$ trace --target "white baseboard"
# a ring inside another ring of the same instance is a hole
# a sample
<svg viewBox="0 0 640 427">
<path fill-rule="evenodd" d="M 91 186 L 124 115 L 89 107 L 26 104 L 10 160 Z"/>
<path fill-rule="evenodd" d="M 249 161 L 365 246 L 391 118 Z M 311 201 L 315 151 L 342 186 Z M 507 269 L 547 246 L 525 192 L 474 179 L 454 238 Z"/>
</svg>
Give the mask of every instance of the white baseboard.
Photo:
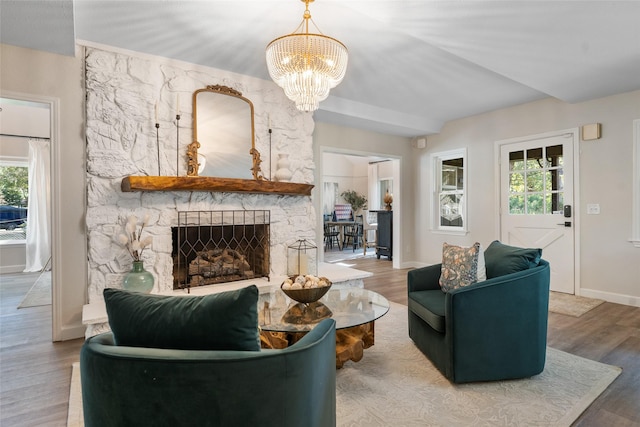
<svg viewBox="0 0 640 427">
<path fill-rule="evenodd" d="M 586 289 L 582 288 L 579 295 L 584 297 L 600 299 L 609 302 L 631 306 L 640 307 L 640 297 L 628 295 L 613 293 L 590 289 Z"/>
<path fill-rule="evenodd" d="M 415 261 L 406 261 L 408 262 L 403 262 L 400 267 L 401 269 L 412 268 L 420 268 L 432 265 L 432 264 Z"/>
<path fill-rule="evenodd" d="M 21 273 L 22 273 L 25 268 L 24 264 L 20 265 L 6 265 L 0 266 L 0 274 Z"/>
<path fill-rule="evenodd" d="M 85 334 L 86 326 L 78 323 L 74 323 L 74 324 L 63 326 L 61 330 L 56 333 L 52 341 L 65 341 L 80 338 L 84 338 Z"/>
</svg>

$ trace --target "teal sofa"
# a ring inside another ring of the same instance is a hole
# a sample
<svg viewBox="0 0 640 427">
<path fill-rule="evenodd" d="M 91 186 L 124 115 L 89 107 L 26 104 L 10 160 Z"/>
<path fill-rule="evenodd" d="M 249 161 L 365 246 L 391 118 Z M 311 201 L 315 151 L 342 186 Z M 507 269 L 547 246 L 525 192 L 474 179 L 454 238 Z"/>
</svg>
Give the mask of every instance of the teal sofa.
<svg viewBox="0 0 640 427">
<path fill-rule="evenodd" d="M 409 334 L 414 343 L 449 380 L 455 383 L 502 380 L 529 377 L 539 374 L 545 367 L 550 273 L 549 262 L 539 258 L 524 270 L 502 275 L 493 275 L 500 272 L 500 258 L 490 257 L 486 251 L 487 280 L 444 293 L 439 286 L 441 268 L 439 264 L 408 271 L 408 322 Z"/>
</svg>

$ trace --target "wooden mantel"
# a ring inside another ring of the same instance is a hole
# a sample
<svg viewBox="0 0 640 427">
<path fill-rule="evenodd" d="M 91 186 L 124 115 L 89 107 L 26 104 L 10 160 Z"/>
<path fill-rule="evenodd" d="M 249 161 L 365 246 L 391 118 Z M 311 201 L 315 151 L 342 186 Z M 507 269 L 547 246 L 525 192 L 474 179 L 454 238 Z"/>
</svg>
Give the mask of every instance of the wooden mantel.
<svg viewBox="0 0 640 427">
<path fill-rule="evenodd" d="M 196 191 L 221 192 L 272 194 L 306 196 L 310 196 L 313 185 L 309 184 L 255 180 L 194 176 L 173 177 L 169 176 L 130 176 L 123 178 L 120 189 L 124 192 L 147 191 Z"/>
</svg>

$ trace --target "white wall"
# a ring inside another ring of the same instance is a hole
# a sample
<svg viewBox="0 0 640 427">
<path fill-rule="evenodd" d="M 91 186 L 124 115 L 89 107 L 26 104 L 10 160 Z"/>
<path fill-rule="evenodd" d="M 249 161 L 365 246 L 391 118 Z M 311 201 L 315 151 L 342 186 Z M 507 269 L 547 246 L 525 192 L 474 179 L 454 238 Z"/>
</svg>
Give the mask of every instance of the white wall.
<svg viewBox="0 0 640 427">
<path fill-rule="evenodd" d="M 54 283 L 53 304 L 54 315 L 53 340 L 61 340 L 82 337 L 85 329 L 81 322 L 82 307 L 85 302 L 87 281 L 86 255 L 86 236 L 84 223 L 85 203 L 85 145 L 83 128 L 84 110 L 83 71 L 83 56 L 80 50 L 72 57 L 64 56 L 1 44 L 0 49 L 0 96 L 11 98 L 18 94 L 22 94 L 40 99 L 49 99 L 59 106 L 57 123 L 52 123 L 53 133 L 52 144 L 59 144 L 53 150 L 53 205 L 53 279 Z"/>
<path fill-rule="evenodd" d="M 2 133 L 8 135 L 16 135 L 45 138 L 50 138 L 50 113 L 48 105 L 17 102 L 7 99 L 0 103 L 2 107 L 0 127 Z"/>
<path fill-rule="evenodd" d="M 322 162 L 324 166 L 323 175 L 324 182 L 334 182 L 338 184 L 338 203 L 342 202 L 340 195 L 342 192 L 348 189 L 352 189 L 354 185 L 354 173 L 353 164 L 344 155 L 332 153 L 323 153 Z"/>
<path fill-rule="evenodd" d="M 28 139 L 8 136 L 0 136 L 0 158 L 12 158 L 15 160 L 23 160 L 28 162 L 28 158 L 29 148 Z M 5 116 L 1 116 L 3 121 L 5 120 Z"/>
<path fill-rule="evenodd" d="M 430 264 L 440 262 L 442 241 L 457 244 L 472 244 L 476 241 L 486 244 L 499 237 L 495 215 L 495 208 L 498 196 L 495 192 L 494 177 L 496 162 L 494 155 L 494 141 L 565 129 L 575 128 L 592 123 L 602 123 L 602 139 L 580 142 L 579 171 L 579 206 L 573 207 L 579 211 L 581 220 L 578 231 L 580 239 L 580 282 L 577 292 L 585 296 L 602 298 L 610 301 L 640 306 L 640 250 L 629 242 L 632 230 L 632 121 L 640 117 L 640 90 L 581 103 L 569 104 L 551 98 L 446 123 L 439 135 L 427 136 L 427 148 L 414 160 L 419 173 L 416 177 L 415 211 L 424 213 L 416 218 L 417 261 Z M 433 152 L 468 147 L 468 196 L 469 234 L 463 237 L 435 234 L 429 230 L 429 193 L 432 172 L 428 157 Z M 586 215 L 586 204 L 600 203 L 601 215 Z"/>
<path fill-rule="evenodd" d="M 333 182 L 338 183 L 338 203 L 346 203 L 341 196 L 341 193 L 347 190 L 353 190 L 360 194 L 367 196 L 368 192 L 368 175 L 367 166 L 368 160 L 363 157 L 359 158 L 354 156 L 350 156 L 328 152 L 324 152 L 322 162 L 324 166 L 322 173 L 324 182 Z"/>
</svg>

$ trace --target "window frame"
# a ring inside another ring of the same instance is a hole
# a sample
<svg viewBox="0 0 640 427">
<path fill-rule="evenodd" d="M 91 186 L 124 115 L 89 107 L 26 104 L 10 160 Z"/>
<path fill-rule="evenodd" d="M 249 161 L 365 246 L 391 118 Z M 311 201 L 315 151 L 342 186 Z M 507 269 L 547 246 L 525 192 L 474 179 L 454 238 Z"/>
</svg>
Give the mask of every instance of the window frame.
<svg viewBox="0 0 640 427">
<path fill-rule="evenodd" d="M 468 166 L 467 159 L 467 148 L 455 149 L 431 154 L 432 175 L 431 196 L 430 200 L 431 204 L 431 231 L 439 233 L 457 235 L 463 235 L 468 233 L 468 215 L 467 202 L 468 198 L 467 189 Z M 441 195 L 446 193 L 460 195 L 461 214 L 462 222 L 462 226 L 441 225 L 441 210 L 440 199 Z M 442 187 L 443 163 L 447 161 L 462 158 L 462 190 L 457 189 L 453 190 L 442 191 Z"/>
</svg>

